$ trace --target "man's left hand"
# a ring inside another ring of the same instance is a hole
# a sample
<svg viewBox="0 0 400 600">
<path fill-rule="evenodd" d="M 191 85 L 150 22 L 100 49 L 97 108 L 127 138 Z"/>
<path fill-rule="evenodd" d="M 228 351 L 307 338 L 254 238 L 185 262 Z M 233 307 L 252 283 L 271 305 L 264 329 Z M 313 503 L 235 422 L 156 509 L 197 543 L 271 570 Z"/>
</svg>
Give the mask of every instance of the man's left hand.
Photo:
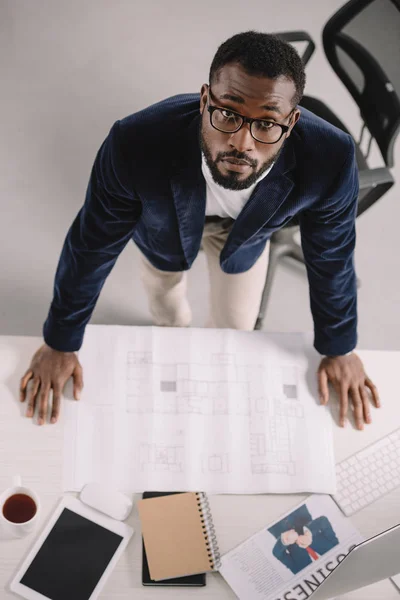
<svg viewBox="0 0 400 600">
<path fill-rule="evenodd" d="M 340 414 L 339 423 L 341 427 L 344 427 L 348 411 L 349 403 L 349 397 L 353 406 L 353 410 L 356 427 L 361 430 L 364 428 L 364 423 L 371 423 L 370 404 L 370 396 L 375 407 L 380 407 L 380 402 L 378 392 L 376 387 L 366 374 L 360 358 L 354 353 L 345 356 L 329 357 L 325 357 L 321 362 L 318 371 L 318 375 L 319 391 L 321 404 L 327 404 L 329 400 L 329 392 L 328 381 L 332 384 L 339 397 L 340 407 Z"/>
</svg>

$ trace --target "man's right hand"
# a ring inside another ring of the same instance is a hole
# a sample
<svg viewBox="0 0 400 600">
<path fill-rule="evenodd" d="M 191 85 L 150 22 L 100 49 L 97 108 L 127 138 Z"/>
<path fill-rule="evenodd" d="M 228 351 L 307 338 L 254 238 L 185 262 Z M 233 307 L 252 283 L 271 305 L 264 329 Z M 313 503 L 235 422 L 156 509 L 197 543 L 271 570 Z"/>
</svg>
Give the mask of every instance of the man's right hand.
<svg viewBox="0 0 400 600">
<path fill-rule="evenodd" d="M 76 400 L 80 400 L 80 393 L 83 387 L 82 369 L 75 352 L 62 352 L 55 350 L 45 344 L 37 350 L 32 359 L 30 367 L 22 378 L 20 384 L 20 399 L 23 403 L 27 397 L 27 417 L 33 417 L 37 405 L 38 412 L 38 424 L 43 425 L 46 419 L 50 389 L 53 391 L 53 396 L 50 422 L 55 423 L 59 416 L 62 391 L 68 379 L 73 376 L 73 393 Z M 29 380 L 33 380 L 31 384 L 27 390 Z"/>
</svg>

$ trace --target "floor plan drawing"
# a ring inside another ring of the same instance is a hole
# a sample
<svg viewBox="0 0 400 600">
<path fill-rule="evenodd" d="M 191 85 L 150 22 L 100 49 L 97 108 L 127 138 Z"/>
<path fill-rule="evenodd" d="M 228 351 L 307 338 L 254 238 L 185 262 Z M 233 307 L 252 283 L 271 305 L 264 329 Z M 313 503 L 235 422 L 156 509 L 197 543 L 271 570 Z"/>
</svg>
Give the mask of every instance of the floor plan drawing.
<svg viewBox="0 0 400 600">
<path fill-rule="evenodd" d="M 233 414 L 250 415 L 251 388 L 249 378 L 252 372 L 236 368 L 234 355 L 220 353 L 211 355 L 211 365 L 180 363 L 175 365 L 154 363 L 151 353 L 145 352 L 128 352 L 127 357 L 127 392 L 126 401 L 127 411 L 133 413 L 150 413 L 214 415 L 224 415 Z M 232 394 L 232 384 L 234 389 Z"/>
<path fill-rule="evenodd" d="M 215 329 L 97 326 L 88 327 L 79 357 L 86 374 L 82 402 L 68 405 L 65 432 L 65 454 L 67 461 L 65 490 L 76 491 L 95 477 L 124 491 L 139 492 L 149 489 L 164 491 L 177 490 L 200 490 L 210 493 L 287 493 L 305 492 L 334 493 L 335 469 L 329 411 L 317 401 L 317 380 L 312 388 L 308 373 L 317 371 L 320 358 L 304 334 L 274 334 Z"/>
<path fill-rule="evenodd" d="M 141 470 L 167 471 L 172 472 L 182 472 L 183 468 L 183 446 L 165 446 L 154 444 L 142 444 L 140 447 L 139 460 Z"/>
<path fill-rule="evenodd" d="M 238 369 L 234 355 L 221 353 L 211 355 L 211 365 L 180 363 L 173 365 L 156 363 L 149 352 L 137 353 L 129 352 L 127 356 L 128 379 L 127 411 L 135 413 L 181 414 L 205 416 L 209 415 L 220 416 L 239 415 L 248 416 L 251 454 L 251 469 L 253 474 L 284 473 L 293 477 L 296 473 L 295 462 L 293 458 L 287 419 L 303 419 L 303 406 L 297 402 L 298 375 L 296 365 L 283 365 L 279 371 L 281 376 L 277 391 L 278 397 L 272 399 L 267 396 L 257 397 L 252 395 L 263 388 L 264 372 L 260 365 L 242 365 Z M 203 472 L 228 472 L 228 454 L 203 458 L 202 465 Z M 259 428 L 268 429 L 268 433 L 258 433 Z M 222 373 L 214 368 L 216 364 L 222 366 Z M 264 418 L 261 422 L 258 413 L 263 414 Z M 268 417 L 267 424 L 263 421 Z M 210 379 L 214 375 L 215 381 Z"/>
</svg>

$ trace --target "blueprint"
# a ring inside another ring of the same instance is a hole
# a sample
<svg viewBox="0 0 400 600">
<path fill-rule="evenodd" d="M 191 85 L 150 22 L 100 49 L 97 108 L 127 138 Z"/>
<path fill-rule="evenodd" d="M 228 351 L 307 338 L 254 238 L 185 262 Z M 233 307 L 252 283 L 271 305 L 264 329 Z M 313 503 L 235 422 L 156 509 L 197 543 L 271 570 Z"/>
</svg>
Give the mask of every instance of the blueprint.
<svg viewBox="0 0 400 600">
<path fill-rule="evenodd" d="M 320 358 L 312 348 L 310 336 L 303 334 L 277 334 L 208 329 L 100 326 L 87 327 L 80 358 L 84 371 L 85 386 L 80 402 L 64 402 L 65 439 L 64 450 L 64 490 L 78 492 L 88 481 L 102 481 L 130 493 L 148 490 L 200 490 L 210 493 L 242 493 L 335 492 L 335 473 L 330 413 L 318 403 L 316 372 Z"/>
</svg>

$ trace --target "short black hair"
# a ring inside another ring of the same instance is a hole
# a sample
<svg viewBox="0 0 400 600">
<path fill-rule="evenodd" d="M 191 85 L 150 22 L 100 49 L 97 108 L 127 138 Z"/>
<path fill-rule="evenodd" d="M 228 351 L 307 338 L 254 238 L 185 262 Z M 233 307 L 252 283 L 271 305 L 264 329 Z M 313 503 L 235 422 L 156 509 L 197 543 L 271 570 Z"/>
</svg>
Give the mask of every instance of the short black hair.
<svg viewBox="0 0 400 600">
<path fill-rule="evenodd" d="M 233 36 L 220 45 L 214 57 L 210 67 L 209 80 L 210 84 L 217 80 L 220 69 L 227 64 L 239 63 L 249 75 L 274 79 L 284 76 L 292 80 L 295 86 L 296 92 L 292 100 L 294 106 L 299 103 L 303 95 L 306 77 L 302 60 L 293 46 L 274 35 L 253 31 L 247 31 Z"/>
</svg>

